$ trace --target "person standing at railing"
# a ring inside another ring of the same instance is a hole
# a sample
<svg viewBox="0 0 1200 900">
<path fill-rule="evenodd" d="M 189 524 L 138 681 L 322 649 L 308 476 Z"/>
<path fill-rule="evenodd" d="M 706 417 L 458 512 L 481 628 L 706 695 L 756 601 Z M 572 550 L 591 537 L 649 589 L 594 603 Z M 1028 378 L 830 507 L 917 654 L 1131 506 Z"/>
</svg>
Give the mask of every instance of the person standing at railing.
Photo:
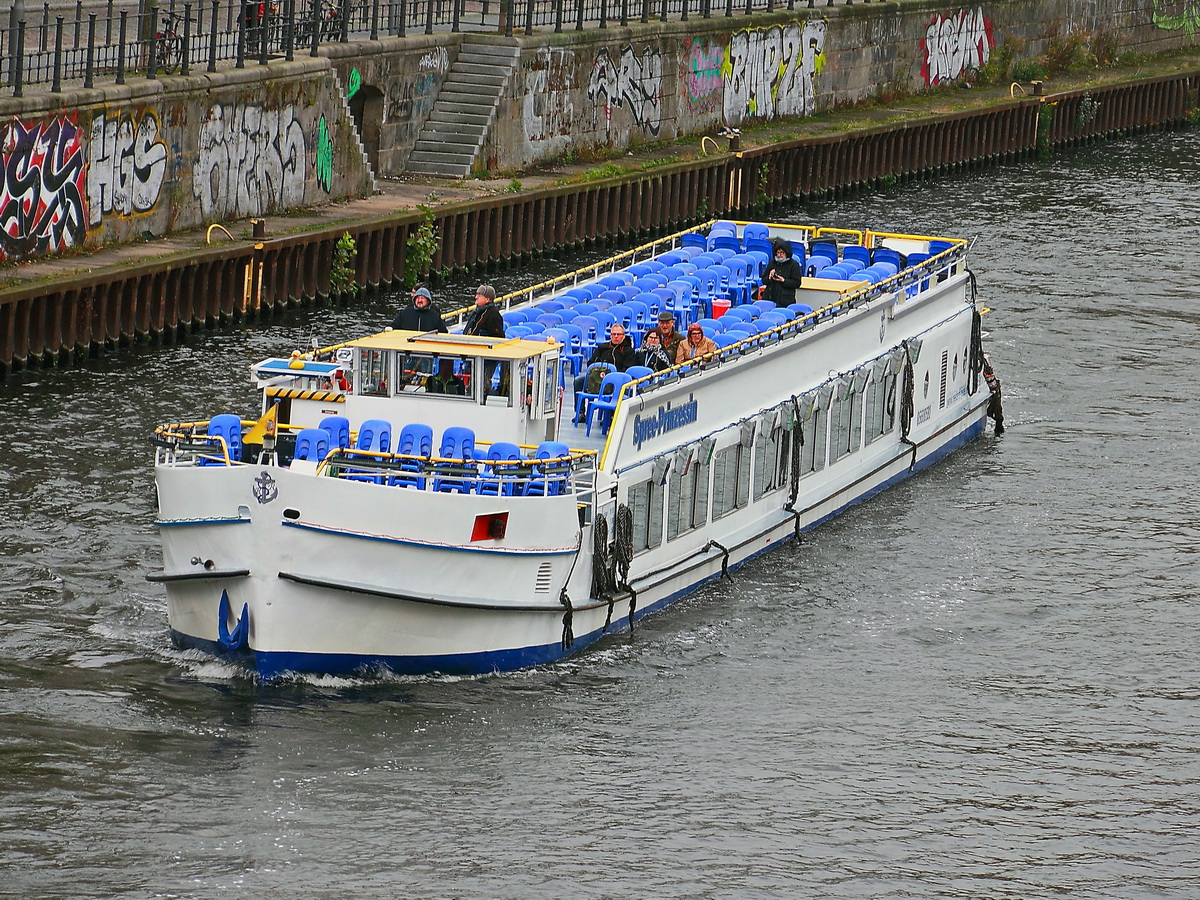
<svg viewBox="0 0 1200 900">
<path fill-rule="evenodd" d="M 438 309 L 433 305 L 430 291 L 424 286 L 417 286 L 412 292 L 411 303 L 399 312 L 391 324 L 393 329 L 427 333 L 431 332 L 446 333 L 448 330 Z"/>
<path fill-rule="evenodd" d="M 773 241 L 773 259 L 763 271 L 761 297 L 775 303 L 777 307 L 786 307 L 795 301 L 795 290 L 800 285 L 803 272 L 799 264 L 794 258 L 791 243 L 776 237 Z"/>
</svg>

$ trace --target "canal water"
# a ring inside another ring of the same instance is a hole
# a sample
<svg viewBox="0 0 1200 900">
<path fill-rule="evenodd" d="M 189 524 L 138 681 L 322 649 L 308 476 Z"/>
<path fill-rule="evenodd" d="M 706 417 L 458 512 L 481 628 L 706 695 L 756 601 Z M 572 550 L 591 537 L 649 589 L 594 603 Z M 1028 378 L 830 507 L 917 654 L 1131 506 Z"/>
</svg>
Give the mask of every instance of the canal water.
<svg viewBox="0 0 1200 900">
<path fill-rule="evenodd" d="M 1200 308 L 1195 268 L 1200 237 L 1200 132 L 1093 145 L 1047 163 L 1027 162 L 784 211 L 791 219 L 979 237 L 973 257 L 1010 426 L 927 471 L 624 635 L 561 665 L 487 679 L 306 680 L 264 687 L 242 672 L 169 647 L 163 592 L 142 578 L 159 567 L 147 436 L 156 423 L 253 408 L 246 366 L 263 356 L 387 324 L 393 301 L 294 312 L 278 324 L 196 335 L 181 346 L 116 353 L 77 370 L 23 372 L 2 387 L 0 470 L 5 516 L 0 542 L 0 895 L 36 898 L 636 898 L 1127 898 L 1200 896 L 1200 686 L 1195 386 Z M 531 281 L 575 261 L 543 261 Z M 446 290 L 466 301 L 473 283 Z"/>
</svg>

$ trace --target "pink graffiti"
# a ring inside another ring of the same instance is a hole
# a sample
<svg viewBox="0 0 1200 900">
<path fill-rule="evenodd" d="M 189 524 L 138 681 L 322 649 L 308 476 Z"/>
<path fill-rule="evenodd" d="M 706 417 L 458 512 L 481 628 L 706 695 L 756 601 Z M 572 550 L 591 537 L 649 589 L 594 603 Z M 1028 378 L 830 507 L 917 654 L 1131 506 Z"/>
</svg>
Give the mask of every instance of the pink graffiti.
<svg viewBox="0 0 1200 900">
<path fill-rule="evenodd" d="M 86 169 L 82 135 L 73 114 L 29 126 L 14 118 L 3 126 L 0 139 L 0 259 L 21 259 L 40 254 L 59 251 L 82 244 L 86 234 Z"/>
<path fill-rule="evenodd" d="M 991 20 L 984 16 L 981 6 L 971 10 L 961 10 L 956 14 L 935 17 L 928 26 L 923 44 L 922 76 L 926 87 L 954 81 L 987 62 L 994 43 Z"/>
<path fill-rule="evenodd" d="M 696 102 L 707 99 L 722 89 L 722 77 L 721 70 L 725 53 L 719 45 L 705 44 L 701 39 L 697 38 L 692 40 L 685 57 L 687 66 L 686 81 L 689 101 Z"/>
</svg>

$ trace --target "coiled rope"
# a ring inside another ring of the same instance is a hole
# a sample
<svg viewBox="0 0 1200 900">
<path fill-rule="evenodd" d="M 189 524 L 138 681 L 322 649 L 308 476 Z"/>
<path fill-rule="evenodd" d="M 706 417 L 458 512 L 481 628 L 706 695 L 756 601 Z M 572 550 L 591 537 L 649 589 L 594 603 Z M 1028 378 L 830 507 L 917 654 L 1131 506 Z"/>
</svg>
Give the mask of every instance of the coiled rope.
<svg viewBox="0 0 1200 900">
<path fill-rule="evenodd" d="M 915 467 L 917 452 L 917 445 L 909 439 L 909 434 L 914 411 L 915 376 L 913 362 L 908 344 L 904 342 L 905 362 L 901 375 L 900 417 L 901 431 L 900 442 L 912 447 L 912 459 L 910 463 L 910 473 Z"/>
<path fill-rule="evenodd" d="M 792 394 L 791 399 L 793 410 L 793 439 L 791 442 L 790 495 L 782 508 L 793 517 L 795 538 L 798 542 L 801 536 L 800 515 L 794 508 L 798 495 L 800 476 L 801 452 L 804 445 L 804 437 L 803 428 L 800 421 L 798 396 Z"/>
</svg>

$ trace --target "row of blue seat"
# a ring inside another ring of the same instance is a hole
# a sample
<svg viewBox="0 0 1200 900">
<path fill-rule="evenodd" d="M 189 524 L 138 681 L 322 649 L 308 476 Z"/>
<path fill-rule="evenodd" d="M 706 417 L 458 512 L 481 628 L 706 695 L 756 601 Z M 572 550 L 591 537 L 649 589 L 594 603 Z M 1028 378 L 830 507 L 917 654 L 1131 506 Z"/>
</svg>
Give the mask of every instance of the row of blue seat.
<svg viewBox="0 0 1200 900">
<path fill-rule="evenodd" d="M 436 455 L 442 462 L 426 464 L 417 459 L 404 459 L 390 465 L 388 475 L 377 470 L 344 468 L 340 474 L 347 479 L 421 489 L 431 486 L 433 491 L 501 495 L 551 495 L 566 492 L 569 467 L 548 473 L 546 466 L 526 468 L 523 480 L 517 480 L 517 467 L 496 466 L 497 462 L 529 463 L 536 460 L 567 458 L 570 448 L 561 442 L 543 442 L 528 460 L 514 443 L 493 442 L 483 454 L 477 449 L 474 431 L 468 427 L 452 426 L 444 430 Z M 348 420 L 338 415 L 325 418 L 319 427 L 304 429 L 297 436 L 295 459 L 322 461 L 331 449 L 354 449 L 358 456 L 374 453 L 428 458 L 433 457 L 434 435 L 431 426 L 411 422 L 401 428 L 393 447 L 391 423 L 381 419 L 366 420 L 360 425 L 352 448 Z"/>
</svg>

